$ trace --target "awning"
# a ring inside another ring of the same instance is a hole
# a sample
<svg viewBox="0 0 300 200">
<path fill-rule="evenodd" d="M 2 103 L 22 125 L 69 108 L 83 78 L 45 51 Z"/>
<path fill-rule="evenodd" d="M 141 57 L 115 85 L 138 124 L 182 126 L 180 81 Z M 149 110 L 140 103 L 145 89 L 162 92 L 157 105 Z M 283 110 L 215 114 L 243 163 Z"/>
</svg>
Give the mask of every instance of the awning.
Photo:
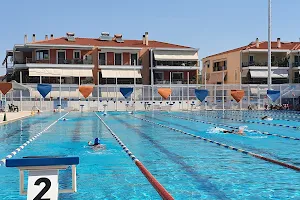
<svg viewBox="0 0 300 200">
<path fill-rule="evenodd" d="M 223 82 L 224 79 L 226 75 L 226 72 L 222 73 L 224 72 L 216 72 L 214 73 L 210 73 L 210 77 L 208 81 L 209 84 L 217 84 L 219 82 Z"/>
<path fill-rule="evenodd" d="M 102 76 L 102 78 L 142 78 L 140 71 L 141 70 L 109 70 L 103 69 L 101 70 Z"/>
<path fill-rule="evenodd" d="M 93 77 L 92 70 L 93 69 L 63 69 L 37 68 L 29 68 L 29 76 L 35 76 L 54 77 L 61 77 L 59 76 L 66 77 Z"/>
<path fill-rule="evenodd" d="M 154 51 L 154 56 L 155 60 L 170 61 L 198 61 L 198 54 L 197 52 L 185 51 Z"/>
<path fill-rule="evenodd" d="M 274 69 L 273 71 L 272 69 L 271 77 L 274 78 L 288 78 L 288 69 Z M 252 78 L 267 78 L 268 76 L 268 71 L 266 70 L 250 70 L 251 79 Z"/>
</svg>

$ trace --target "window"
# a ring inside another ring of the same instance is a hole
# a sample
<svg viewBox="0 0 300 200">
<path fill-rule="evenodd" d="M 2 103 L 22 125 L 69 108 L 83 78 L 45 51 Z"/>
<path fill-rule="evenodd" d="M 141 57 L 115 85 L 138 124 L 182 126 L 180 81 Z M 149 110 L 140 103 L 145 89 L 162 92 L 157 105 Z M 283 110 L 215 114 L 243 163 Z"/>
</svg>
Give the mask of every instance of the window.
<svg viewBox="0 0 300 200">
<path fill-rule="evenodd" d="M 237 70 L 235 70 L 235 81 L 237 81 Z"/>
<path fill-rule="evenodd" d="M 299 56 L 294 56 L 294 61 L 295 63 L 299 63 L 299 59 L 300 61 Z"/>
<path fill-rule="evenodd" d="M 131 54 L 131 65 L 138 65 L 137 60 L 137 54 Z"/>
<path fill-rule="evenodd" d="M 183 79 L 183 72 L 172 72 L 172 81 L 182 81 Z"/>
<path fill-rule="evenodd" d="M 47 50 L 39 50 L 37 51 L 36 52 L 36 60 L 48 60 L 49 58 L 49 51 Z"/>
<path fill-rule="evenodd" d="M 106 54 L 104 53 L 99 53 L 99 65 L 106 65 Z"/>
<path fill-rule="evenodd" d="M 115 53 L 115 58 L 114 62 L 115 60 L 115 65 L 122 65 L 122 54 L 120 53 Z"/>
<path fill-rule="evenodd" d="M 294 72 L 294 83 L 299 83 L 300 82 L 299 77 L 299 72 Z"/>
<path fill-rule="evenodd" d="M 274 62 L 275 60 L 275 56 L 271 56 L 271 62 Z"/>
<path fill-rule="evenodd" d="M 81 59 L 81 54 L 80 56 L 81 52 L 79 51 L 74 51 L 73 56 L 74 59 Z"/>
<path fill-rule="evenodd" d="M 249 57 L 249 63 L 253 63 L 254 61 L 254 57 L 255 56 L 251 55 Z"/>
<path fill-rule="evenodd" d="M 154 75 L 154 79 L 155 81 L 159 81 L 163 80 L 163 77 L 164 73 L 162 72 L 155 72 Z"/>
</svg>

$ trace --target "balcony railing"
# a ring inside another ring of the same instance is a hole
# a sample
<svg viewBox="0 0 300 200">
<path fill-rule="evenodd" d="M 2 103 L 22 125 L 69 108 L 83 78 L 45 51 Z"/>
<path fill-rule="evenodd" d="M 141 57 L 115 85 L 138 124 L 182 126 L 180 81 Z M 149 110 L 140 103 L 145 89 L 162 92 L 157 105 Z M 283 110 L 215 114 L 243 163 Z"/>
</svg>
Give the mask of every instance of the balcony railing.
<svg viewBox="0 0 300 200">
<path fill-rule="evenodd" d="M 213 71 L 222 71 L 224 70 L 222 69 L 227 70 L 227 66 L 217 66 L 219 67 L 215 67 L 214 66 Z"/>
<path fill-rule="evenodd" d="M 63 59 L 58 59 L 57 61 L 58 63 L 56 64 L 93 64 L 93 61 L 92 60 L 80 59 L 69 59 L 71 60 Z"/>
<path fill-rule="evenodd" d="M 253 61 L 255 62 L 244 62 L 242 63 L 242 67 L 257 66 L 268 66 L 268 62 L 257 62 Z M 271 63 L 272 66 L 281 67 L 289 67 L 289 65 L 288 61 L 275 61 Z"/>
<path fill-rule="evenodd" d="M 128 63 L 123 64 L 123 61 L 121 60 L 116 60 L 113 62 L 114 61 L 110 61 L 99 59 L 98 62 L 99 65 L 126 65 L 133 66 L 142 65 L 142 61 L 140 60 L 139 59 L 135 65 L 133 62 L 131 63 L 128 62 Z"/>
<path fill-rule="evenodd" d="M 73 59 L 69 60 L 63 59 L 59 59 L 58 58 L 57 63 L 51 63 L 49 59 L 40 60 L 36 60 L 31 58 L 26 58 L 26 63 L 35 63 L 52 64 L 93 64 L 92 60 L 80 59 Z M 17 64 L 21 64 L 22 63 L 18 63 L 14 62 Z"/>
<path fill-rule="evenodd" d="M 188 80 L 186 79 L 174 79 L 173 81 L 172 79 L 172 84 L 187 84 L 188 82 Z M 168 80 L 161 80 L 157 79 L 153 82 L 156 84 L 170 84 L 170 81 Z M 189 84 L 196 84 L 196 79 L 190 79 L 189 82 Z"/>
<path fill-rule="evenodd" d="M 198 62 L 196 61 L 154 61 L 154 65 L 157 66 L 197 66 Z"/>
</svg>

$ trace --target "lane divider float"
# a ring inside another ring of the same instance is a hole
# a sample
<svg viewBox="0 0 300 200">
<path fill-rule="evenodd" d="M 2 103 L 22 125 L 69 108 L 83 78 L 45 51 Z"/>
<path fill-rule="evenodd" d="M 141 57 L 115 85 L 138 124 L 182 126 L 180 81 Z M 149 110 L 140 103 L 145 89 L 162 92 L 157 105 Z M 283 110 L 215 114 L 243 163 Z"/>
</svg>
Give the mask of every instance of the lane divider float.
<svg viewBox="0 0 300 200">
<path fill-rule="evenodd" d="M 247 120 L 235 119 L 229 118 L 225 118 L 228 120 L 243 122 L 245 122 L 255 124 L 259 124 L 271 126 L 281 127 L 290 128 L 296 129 L 300 129 L 300 127 L 294 126 L 285 125 L 279 124 L 275 124 L 263 122 L 259 122 Z M 220 119 L 226 119 L 221 117 L 210 116 L 198 114 L 192 114 L 195 115 L 208 117 Z"/>
<path fill-rule="evenodd" d="M 239 128 L 240 127 L 236 127 L 224 124 L 217 124 L 212 122 L 200 120 L 195 119 L 191 118 L 187 118 L 175 115 L 170 115 L 159 113 L 160 114 L 166 116 L 172 117 L 174 118 L 183 119 L 189 121 L 198 122 L 200 123 L 213 125 L 218 126 L 223 126 L 229 128 L 238 130 Z M 250 130 L 255 133 L 267 135 L 272 136 L 288 139 L 295 140 L 300 140 L 300 138 L 298 138 L 287 136 L 276 134 L 269 133 L 267 132 L 263 132 L 256 130 Z M 218 117 L 213 117 L 216 118 Z"/>
<path fill-rule="evenodd" d="M 147 169 L 142 163 L 142 162 L 137 159 L 134 155 L 126 146 L 114 132 L 104 121 L 95 111 L 95 114 L 109 131 L 114 138 L 115 138 L 118 143 L 126 153 L 133 161 L 150 183 L 164 200 L 172 200 L 174 199 L 170 194 L 156 179 Z"/>
<path fill-rule="evenodd" d="M 293 121 L 300 122 L 298 121 L 300 117 L 295 116 L 291 115 L 282 114 L 282 115 L 275 114 L 272 114 L 268 116 L 275 117 L 282 117 L 280 118 L 273 118 L 276 120 Z M 232 115 L 234 113 L 238 113 L 240 117 L 241 116 L 250 118 L 248 116 L 255 117 L 255 118 L 259 118 L 262 114 L 267 114 L 265 113 L 260 114 L 252 113 L 248 113 L 244 111 L 242 111 L 242 113 L 238 111 L 225 111 L 226 114 L 228 114 Z M 213 114 L 218 114 L 224 112 L 222 111 L 217 111 L 215 112 L 209 112 Z M 285 117 L 286 117 L 297 118 L 295 119 L 285 119 Z M 200 111 L 200 113 L 204 113 L 202 112 Z M 245 116 L 246 114 L 247 116 Z"/>
<path fill-rule="evenodd" d="M 50 128 L 54 125 L 61 119 L 67 115 L 69 114 L 69 112 L 65 114 L 51 124 L 42 131 L 38 133 L 31 138 L 23 144 L 17 148 L 4 158 L 0 160 L 0 166 L 5 166 L 6 159 L 9 159 L 16 155 L 16 154 L 22 150 L 28 145 L 35 140 Z"/>
<path fill-rule="evenodd" d="M 215 144 L 216 144 L 219 146 L 239 152 L 244 153 L 242 154 L 250 155 L 256 158 L 270 162 L 287 168 L 292 169 L 296 171 L 300 171 L 300 167 L 289 164 L 276 160 L 262 156 L 263 155 L 256 154 L 252 152 L 241 149 L 231 146 L 215 141 L 199 136 L 186 132 L 182 130 L 178 129 L 168 126 L 158 123 L 142 118 L 134 116 L 133 117 L 152 124 L 157 125 L 161 127 L 169 129 L 175 132 L 184 133 L 182 134 L 188 135 L 201 140 Z"/>
</svg>

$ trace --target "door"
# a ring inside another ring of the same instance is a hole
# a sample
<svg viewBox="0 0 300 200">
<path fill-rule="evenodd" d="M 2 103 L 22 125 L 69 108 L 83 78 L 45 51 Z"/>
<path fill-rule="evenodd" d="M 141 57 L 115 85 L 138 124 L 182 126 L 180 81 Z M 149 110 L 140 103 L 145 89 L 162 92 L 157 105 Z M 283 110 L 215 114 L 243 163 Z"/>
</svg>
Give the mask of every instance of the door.
<svg viewBox="0 0 300 200">
<path fill-rule="evenodd" d="M 57 54 L 57 63 L 60 64 L 64 64 L 66 60 L 66 52 L 64 51 L 58 51 Z"/>
<path fill-rule="evenodd" d="M 182 84 L 183 80 L 183 72 L 172 72 L 172 81 L 173 83 Z"/>
</svg>

